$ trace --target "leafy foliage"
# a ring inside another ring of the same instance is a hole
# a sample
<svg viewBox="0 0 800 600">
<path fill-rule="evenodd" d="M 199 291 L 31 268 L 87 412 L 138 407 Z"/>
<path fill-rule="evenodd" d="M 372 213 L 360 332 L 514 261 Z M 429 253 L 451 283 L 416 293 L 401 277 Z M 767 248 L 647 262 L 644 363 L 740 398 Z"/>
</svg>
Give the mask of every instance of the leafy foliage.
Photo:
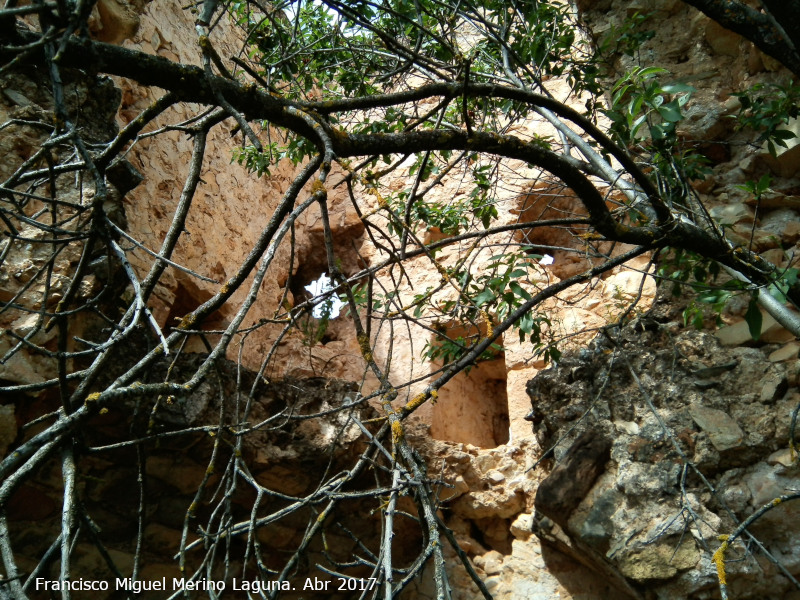
<svg viewBox="0 0 800 600">
<path fill-rule="evenodd" d="M 766 141 L 769 152 L 774 156 L 776 152 L 776 146 L 787 147 L 787 141 L 796 138 L 795 132 L 781 128 L 788 124 L 791 119 L 796 119 L 800 114 L 800 85 L 793 85 L 788 83 L 784 85 L 768 84 L 756 84 L 746 91 L 733 94 L 740 99 L 741 106 L 737 115 L 739 126 L 760 132 L 759 141 Z"/>
<path fill-rule="evenodd" d="M 662 84 L 659 77 L 668 73 L 665 69 L 658 67 L 636 67 L 624 76 L 612 87 L 612 108 L 603 112 L 612 120 L 612 132 L 620 143 L 627 145 L 635 144 L 645 137 L 643 131 L 647 133 L 650 140 L 655 144 L 662 146 L 675 144 L 675 125 L 684 118 L 683 109 L 695 90 L 692 86 L 678 83 Z"/>
<path fill-rule="evenodd" d="M 637 53 L 641 45 L 655 36 L 655 30 L 642 29 L 645 24 L 652 24 L 651 20 L 656 14 L 635 12 L 632 16 L 626 19 L 619 25 L 613 25 L 597 44 L 597 53 L 599 57 L 604 57 L 609 55 L 622 54 L 632 57 Z"/>
<path fill-rule="evenodd" d="M 221 572 L 287 583 L 308 568 L 373 579 L 364 597 L 396 598 L 413 579 L 433 573 L 437 599 L 450 597 L 443 546 L 457 543 L 443 520 L 438 486 L 404 432 L 404 421 L 457 375 L 515 343 L 553 362 L 561 357 L 547 302 L 571 302 L 576 286 L 591 286 L 632 257 L 672 249 L 659 274 L 680 289 L 689 287 L 718 312 L 732 294 L 786 298 L 799 279 L 797 269 L 779 271 L 725 237 L 688 183 L 708 167 L 676 134 L 694 90 L 656 66 L 636 67 L 607 83 L 614 55 L 634 55 L 650 36 L 640 15 L 610 33 L 597 53 L 569 2 L 536 0 L 443 3 L 437 0 L 305 0 L 272 3 L 206 0 L 190 7 L 185 31 L 196 38 L 200 67 L 90 40 L 89 12 L 62 2 L 7 3 L 0 11 L 0 66 L 42 97 L 30 102 L 3 90 L 20 109 L 0 130 L 35 130 L 33 148 L 10 154 L 0 190 L 0 264 L 26 250 L 35 260 L 4 280 L 0 308 L 6 341 L 0 363 L 8 366 L 20 355 L 46 367 L 48 375 L 33 383 L 8 369 L 0 393 L 20 405 L 13 419 L 28 419 L 0 467 L 0 536 L 4 571 L 0 596 L 26 600 L 31 579 L 19 567 L 71 577 L 72 549 L 95 544 L 115 574 L 118 569 L 94 526 L 89 483 L 102 457 L 130 451 L 138 471 L 137 537 L 133 573 L 153 547 L 144 532 L 153 511 L 144 485 L 148 454 L 178 441 L 185 447 L 203 447 L 209 465 L 187 505 L 177 562 L 182 574 L 193 581 Z M 165 136 L 183 161 L 174 210 L 160 211 L 137 234 L 125 230 L 123 196 L 136 186 L 134 175 L 121 176 L 128 155 L 144 163 L 143 140 Z M 259 177 L 268 176 L 282 159 L 295 178 L 279 191 L 272 181 L 245 219 L 220 201 L 218 222 L 197 207 L 207 152 L 222 141 L 237 146 L 231 159 Z M 315 419 L 320 431 L 335 430 L 307 487 L 288 493 L 260 473 L 256 459 L 273 439 L 297 439 L 297 422 Z M 43 472 L 62 479 L 61 517 L 34 561 L 7 517 L 15 491 Z M 313 375 L 330 376 L 332 363 L 351 375 L 359 393 L 317 409 L 304 401 L 262 402 L 262 393 L 293 351 Z M 797 85 L 756 87 L 742 95 L 741 124 L 758 131 L 773 152 L 790 138 L 781 128 L 797 114 Z M 325 266 L 347 306 L 348 343 L 319 349 L 333 313 L 313 319 L 314 302 L 290 292 L 292 278 Z M 154 101 L 127 105 L 126 125 L 118 131 L 76 100 L 72 88 L 100 86 L 98 75 L 129 79 Z M 413 494 L 420 544 L 400 560 L 392 553 L 398 497 Z M 240 261 L 207 260 L 197 239 L 219 222 L 247 248 Z M 235 362 L 234 391 L 226 390 L 196 425 L 188 422 L 197 397 L 212 403 L 202 385 L 223 373 L 226 358 Z M 328 551 L 327 535 L 353 539 L 346 519 L 355 514 L 374 518 L 375 535 L 353 540 L 359 560 Z M 544 189 L 568 189 L 575 206 L 565 208 L 553 197 L 540 217 L 517 211 L 516 201 Z M 552 245 L 584 262 L 570 276 L 553 278 L 534 259 Z M 305 532 L 270 557 L 264 550 L 262 531 L 285 519 Z M 391 350 L 401 330 L 427 362 L 423 374 L 398 368 Z M 224 52 L 217 33 L 230 16 L 242 33 L 238 52 Z M 110 409 L 124 433 L 86 451 Z M 584 113 L 556 99 L 552 81 L 564 78 Z M 178 400 L 193 408 L 159 430 L 156 418 Z M 608 86 L 612 91 L 607 132 L 593 118 Z M 477 587 L 491 597 L 462 551 L 457 553 Z M 762 177 L 746 187 L 758 199 L 771 183 Z M 746 316 L 755 336 L 761 313 L 752 301 Z M 363 436 L 350 453 L 340 451 L 351 430 Z M 719 284 L 721 267 L 736 271 L 737 283 Z M 370 252 L 354 244 L 352 231 L 362 231 Z M 434 227 L 443 234 L 429 243 L 421 233 Z M 280 307 L 264 291 L 277 283 Z M 186 296 L 162 311 L 177 291 Z M 528 244 L 542 230 L 541 247 Z M 412 264 L 425 282 L 409 277 Z M 205 352 L 186 360 L 188 348 Z"/>
</svg>

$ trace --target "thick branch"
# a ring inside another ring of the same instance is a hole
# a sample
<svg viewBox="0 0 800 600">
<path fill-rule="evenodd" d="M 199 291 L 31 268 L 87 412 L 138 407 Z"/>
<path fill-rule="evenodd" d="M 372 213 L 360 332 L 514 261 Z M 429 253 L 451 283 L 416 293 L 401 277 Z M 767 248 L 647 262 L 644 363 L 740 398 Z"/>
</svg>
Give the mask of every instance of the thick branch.
<svg viewBox="0 0 800 600">
<path fill-rule="evenodd" d="M 770 18 L 770 14 L 760 12 L 741 2 L 726 0 L 685 0 L 685 2 L 699 10 L 724 27 L 744 37 L 766 54 L 779 61 L 796 75 L 800 77 L 800 57 L 792 37 L 799 37 L 796 33 L 787 35 L 788 31 L 797 31 L 797 21 L 782 21 L 781 26 L 776 26 L 777 22 Z M 796 15 L 797 11 L 784 10 L 777 12 L 773 10 L 777 4 L 786 5 L 798 4 L 794 2 L 779 2 L 764 2 L 771 12 L 772 16 L 779 20 L 786 14 Z"/>
</svg>

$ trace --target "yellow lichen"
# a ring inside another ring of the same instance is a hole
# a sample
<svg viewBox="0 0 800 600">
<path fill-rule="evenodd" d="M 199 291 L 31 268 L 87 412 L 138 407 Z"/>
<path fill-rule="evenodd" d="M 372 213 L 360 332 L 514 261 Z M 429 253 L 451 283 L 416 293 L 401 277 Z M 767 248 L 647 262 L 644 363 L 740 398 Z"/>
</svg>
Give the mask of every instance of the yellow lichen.
<svg viewBox="0 0 800 600">
<path fill-rule="evenodd" d="M 403 408 L 403 412 L 411 412 L 420 406 L 424 403 L 427 397 L 424 392 L 417 395 L 410 400 Z"/>
<path fill-rule="evenodd" d="M 182 318 L 176 329 L 183 330 L 187 329 L 196 322 L 196 317 L 193 313 L 189 313 Z"/>
<path fill-rule="evenodd" d="M 98 392 L 96 392 L 88 395 L 85 401 L 87 404 L 92 402 L 96 402 L 100 397 L 102 395 Z"/>
<path fill-rule="evenodd" d="M 630 227 L 624 224 L 620 223 L 615 223 L 615 235 L 620 236 L 624 236 L 630 233 L 631 229 Z"/>
<path fill-rule="evenodd" d="M 724 541 L 712 556 L 712 561 L 716 565 L 719 583 L 721 585 L 726 585 L 725 558 L 725 553 L 729 547 L 728 536 L 724 535 L 719 538 Z"/>
<path fill-rule="evenodd" d="M 492 323 L 491 319 L 486 311 L 480 308 L 480 314 L 486 326 L 487 330 L 486 337 L 493 337 L 493 330 Z"/>
<path fill-rule="evenodd" d="M 108 413 L 108 408 L 104 408 L 106 407 L 100 409 L 99 414 L 103 415 Z"/>
<path fill-rule="evenodd" d="M 366 191 L 377 199 L 378 206 L 385 209 L 389 207 L 388 201 L 383 197 L 375 186 L 369 186 Z"/>
<path fill-rule="evenodd" d="M 386 420 L 389 417 L 383 416 L 381 417 L 377 417 L 370 419 L 364 420 L 363 423 L 364 424 L 379 423 Z"/>
<path fill-rule="evenodd" d="M 312 193 L 315 193 L 320 192 L 324 193 L 327 191 L 324 184 L 318 179 L 312 183 L 311 188 Z"/>
<path fill-rule="evenodd" d="M 357 340 L 362 355 L 367 362 L 371 362 L 373 358 L 370 345 L 368 337 L 363 334 L 358 336 Z"/>
<path fill-rule="evenodd" d="M 393 421 L 391 426 L 392 432 L 392 439 L 395 444 L 401 441 L 404 436 L 404 432 L 402 424 L 399 420 Z"/>
</svg>

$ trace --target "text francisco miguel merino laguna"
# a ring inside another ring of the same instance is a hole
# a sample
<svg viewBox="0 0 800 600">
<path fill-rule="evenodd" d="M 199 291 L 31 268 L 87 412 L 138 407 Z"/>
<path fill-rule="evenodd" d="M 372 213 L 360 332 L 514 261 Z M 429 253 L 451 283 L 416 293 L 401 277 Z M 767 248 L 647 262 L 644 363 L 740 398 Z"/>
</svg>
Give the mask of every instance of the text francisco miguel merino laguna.
<svg viewBox="0 0 800 600">
<path fill-rule="evenodd" d="M 148 580 L 135 580 L 128 578 L 117 578 L 111 582 L 104 580 L 77 579 L 63 581 L 40 578 L 35 579 L 35 590 L 61 591 L 65 590 L 76 591 L 103 591 L 111 589 L 122 590 L 138 593 L 144 591 L 165 591 L 170 590 L 224 591 L 228 585 L 225 581 L 200 579 L 192 580 L 177 578 L 168 579 L 164 577 L 160 579 Z M 249 591 L 253 592 L 279 590 L 294 590 L 295 588 L 287 581 L 240 580 L 234 578 L 229 589 L 235 591 Z M 310 577 L 305 580 L 302 590 L 327 590 L 331 580 L 321 580 L 315 577 Z"/>
</svg>

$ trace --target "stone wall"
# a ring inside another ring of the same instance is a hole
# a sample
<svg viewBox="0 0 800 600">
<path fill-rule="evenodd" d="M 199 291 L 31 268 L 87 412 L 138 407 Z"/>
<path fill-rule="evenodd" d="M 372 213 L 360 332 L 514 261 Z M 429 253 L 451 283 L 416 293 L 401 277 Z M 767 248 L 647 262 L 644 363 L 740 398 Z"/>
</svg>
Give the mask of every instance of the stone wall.
<svg viewBox="0 0 800 600">
<path fill-rule="evenodd" d="M 730 532 L 734 522 L 799 482 L 787 448 L 789 415 L 797 404 L 797 343 L 767 318 L 759 346 L 739 347 L 750 338 L 742 316 L 747 305 L 735 302 L 723 317 L 731 324 L 714 335 L 680 330 L 680 309 L 666 307 L 652 325 L 642 319 L 609 342 L 603 337 L 588 345 L 589 335 L 572 339 L 585 347 L 550 370 L 514 339 L 504 339 L 504 353 L 453 380 L 441 391 L 439 404 L 421 409 L 408 433 L 451 488 L 442 488 L 442 514 L 496 598 L 715 597 L 715 575 L 710 559 L 719 534 Z M 641 49 L 643 60 L 662 65 L 699 88 L 682 135 L 712 160 L 714 175 L 696 186 L 702 198 L 745 244 L 755 223 L 755 248 L 780 267 L 789 265 L 800 238 L 796 149 L 781 150 L 776 158 L 747 146 L 748 134 L 735 131 L 730 117 L 738 108 L 732 92 L 752 82 L 777 80 L 776 66 L 747 43 L 676 1 L 656 2 L 581 2 L 586 19 L 597 37 L 637 9 L 656 12 L 657 35 Z M 151 310 L 166 329 L 218 290 L 240 262 L 297 170 L 284 162 L 262 179 L 231 162 L 233 124 L 223 124 L 212 135 L 196 202 L 174 260 L 219 283 L 202 282 L 174 270 L 157 290 Z M 257 398 L 261 408 L 293 401 L 298 386 L 317 409 L 341 401 L 365 370 L 351 326 L 342 316 L 317 344 L 308 344 L 301 331 L 291 332 L 264 374 L 274 383 Z M 144 534 L 149 544 L 164 551 L 149 556 L 143 576 L 173 574 L 171 558 L 195 490 L 204 477 L 210 446 L 206 435 L 187 444 L 161 447 L 146 457 L 146 471 L 155 500 Z M 191 140 L 179 130 L 138 141 L 127 156 L 144 179 L 122 202 L 129 233 L 156 249 L 179 195 Z M 335 448 L 335 461 L 350 458 L 357 447 L 339 447 L 330 436 L 342 423 L 308 424 L 255 439 L 247 451 L 260 479 L 281 493 L 298 496 L 315 485 L 325 467 L 316 460 L 323 449 Z M 200 55 L 190 26 L 193 17 L 165 0 L 134 7 L 111 0 L 99 4 L 94 33 L 104 39 L 196 64 Z M 122 451 L 114 461 L 89 461 L 85 475 L 100 527 L 117 543 L 111 550 L 119 565 L 130 565 L 136 504 L 128 491 L 137 475 L 132 455 Z M 638 291 L 649 259 L 643 259 L 546 306 L 564 336 L 608 323 Z M 297 223 L 294 266 L 284 248 L 246 325 L 271 317 L 283 302 L 300 303 L 304 287 L 327 268 L 319 251 L 322 233 L 320 215 L 311 211 Z M 60 485 L 56 474 L 44 472 L 14 496 L 15 534 L 28 541 L 31 564 L 43 554 L 40 531 L 57 526 Z M 332 222 L 344 271 L 351 272 L 380 259 L 343 190 L 331 193 Z M 378 360 L 392 359 L 397 382 L 432 373 L 438 367 L 419 358 L 430 332 L 400 328 L 375 333 Z M 549 217 L 578 211 L 571 195 L 526 184 L 501 197 L 499 224 L 535 215 Z M 732 589 L 739 598 L 758 598 L 789 589 L 773 564 L 736 547 L 729 570 Z M 756 534 L 790 572 L 799 573 L 798 548 L 785 524 L 797 521 L 796 507 L 787 504 L 759 523 Z M 220 388 L 208 382 L 196 396 L 159 414 L 160 427 L 186 426 L 217 410 Z M 9 255 L 13 269 L 4 270 L 0 299 L 8 301 L 41 264 L 21 246 Z M 36 83 L 19 80 L 4 86 L 2 120 L 37 110 Z M 34 383 L 53 376 L 53 365 L 21 353 L 0 372 L 2 380 Z M 16 427 L 37 409 L 18 397 L 0 410 L 0 436 L 7 447 L 26 437 Z M 34 129 L 21 127 L 2 133 L 0 148 L 21 163 L 42 138 Z M 156 97 L 122 79 L 115 82 L 123 94 L 116 121 L 123 126 Z M 242 355 L 243 366 L 257 370 L 280 328 L 269 324 L 248 337 Z M 535 267 L 542 282 L 564 278 L 589 264 L 578 255 L 563 251 L 552 266 Z M 545 230 L 497 239 L 498 243 L 568 244 L 576 232 Z M 279 551 L 296 542 L 304 523 L 297 521 L 264 531 L 262 543 Z M 758 208 L 738 186 L 769 170 L 777 178 Z M 130 424 L 114 410 L 96 422 L 96 445 Z M 472 599 L 478 594 L 451 554 L 454 597 Z M 440 277 L 421 259 L 406 268 L 415 286 L 435 285 Z M 77 567 L 89 574 L 104 570 L 101 558 L 89 547 L 77 548 Z M 241 298 L 239 294 L 205 326 L 213 330 L 226 325 Z M 191 115 L 193 107 L 177 106 L 162 116 L 159 125 L 176 124 Z M 353 519 L 353 528 L 367 539 L 376 534 L 375 521 Z M 464 193 L 456 181 L 445 181 L 437 197 L 454 198 Z M 433 598 L 428 582 L 420 582 L 407 592 L 409 598 Z M 221 47 L 232 50 L 237 34 L 224 26 L 219 32 Z M 680 454 L 688 458 L 718 491 L 714 496 Z M 655 297 L 654 282 L 646 278 L 643 308 Z M 137 252 L 133 265 L 143 273 L 148 258 Z M 502 168 L 532 176 L 525 165 L 508 164 Z M 442 252 L 442 262 L 452 261 L 463 248 Z M 367 211 L 377 200 L 366 194 L 358 200 Z M 13 320 L 2 324 L 23 333 L 26 324 Z M 402 190 L 407 175 L 400 172 L 392 185 Z M 354 551 L 342 538 L 336 551 Z M 237 376 L 227 364 L 228 383 Z M 65 255 L 62 270 L 76 257 Z M 360 391 L 375 388 L 369 378 Z M 427 383 L 424 376 L 409 396 Z M 631 66 L 620 56 L 619 70 Z"/>
</svg>

